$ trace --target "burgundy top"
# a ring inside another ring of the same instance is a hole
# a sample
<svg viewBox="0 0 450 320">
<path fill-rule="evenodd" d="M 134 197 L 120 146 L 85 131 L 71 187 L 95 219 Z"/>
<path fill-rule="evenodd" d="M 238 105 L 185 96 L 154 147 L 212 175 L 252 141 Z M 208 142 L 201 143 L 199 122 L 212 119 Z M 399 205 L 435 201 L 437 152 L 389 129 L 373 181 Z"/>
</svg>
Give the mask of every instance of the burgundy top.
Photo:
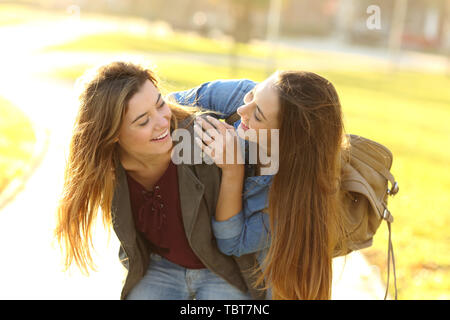
<svg viewBox="0 0 450 320">
<path fill-rule="evenodd" d="M 178 179 L 176 167 L 171 161 L 163 176 L 156 183 L 152 191 L 148 191 L 127 173 L 127 177 L 130 194 L 130 200 L 136 228 L 150 241 L 156 252 L 170 261 L 186 268 L 193 269 L 206 268 L 190 247 L 185 232 L 182 217 L 178 186 Z"/>
</svg>

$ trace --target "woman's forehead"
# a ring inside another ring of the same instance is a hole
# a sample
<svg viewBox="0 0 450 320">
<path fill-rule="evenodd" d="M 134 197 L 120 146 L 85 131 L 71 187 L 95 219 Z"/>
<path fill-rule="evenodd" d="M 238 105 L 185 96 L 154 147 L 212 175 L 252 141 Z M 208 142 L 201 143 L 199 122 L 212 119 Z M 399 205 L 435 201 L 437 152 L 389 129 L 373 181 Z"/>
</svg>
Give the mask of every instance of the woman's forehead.
<svg viewBox="0 0 450 320">
<path fill-rule="evenodd" d="M 275 87 L 275 83 L 277 80 L 277 76 L 278 75 L 274 74 L 257 85 L 255 89 L 255 98 L 256 102 L 262 111 L 266 114 L 272 114 L 277 112 L 279 107 L 278 95 L 277 91 Z"/>
<path fill-rule="evenodd" d="M 128 105 L 128 113 L 131 118 L 135 114 L 143 111 L 156 103 L 159 95 L 159 91 L 150 80 L 146 80 L 136 93 L 130 98 Z"/>
</svg>

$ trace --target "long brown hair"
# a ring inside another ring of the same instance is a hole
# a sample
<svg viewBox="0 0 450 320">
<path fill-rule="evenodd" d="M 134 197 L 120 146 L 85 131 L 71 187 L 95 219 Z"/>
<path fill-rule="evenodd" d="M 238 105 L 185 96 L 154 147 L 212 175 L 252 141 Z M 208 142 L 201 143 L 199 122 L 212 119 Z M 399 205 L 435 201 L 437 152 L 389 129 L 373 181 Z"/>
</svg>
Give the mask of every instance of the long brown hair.
<svg viewBox="0 0 450 320">
<path fill-rule="evenodd" d="M 137 64 L 121 62 L 114 62 L 88 71 L 77 81 L 81 86 L 81 93 L 79 97 L 79 108 L 70 144 L 68 158 L 65 169 L 63 190 L 57 210 L 57 226 L 55 232 L 57 239 L 65 251 L 65 265 L 67 269 L 75 261 L 76 265 L 85 272 L 94 267 L 91 254 L 92 242 L 91 228 L 99 209 L 101 209 L 103 222 L 106 226 L 111 226 L 111 207 L 115 185 L 115 169 L 119 162 L 117 140 L 120 128 L 129 100 L 138 91 L 145 81 L 149 80 L 159 89 L 157 77 L 153 72 Z M 196 112 L 198 108 L 180 106 L 173 102 L 168 102 L 172 112 L 171 127 L 173 131 L 177 126 L 177 121 L 183 119 Z"/>
<path fill-rule="evenodd" d="M 275 85 L 279 96 L 280 108 L 278 118 L 280 124 L 279 141 L 279 171 L 274 177 L 270 190 L 268 211 L 270 216 L 271 242 L 267 255 L 262 267 L 263 273 L 257 282 L 265 281 L 268 286 L 272 288 L 273 299 L 329 299 L 331 295 L 333 249 L 342 229 L 337 218 L 340 207 L 339 197 L 340 151 L 344 133 L 340 102 L 335 89 L 331 83 L 319 75 L 309 72 L 285 71 L 280 73 Z"/>
</svg>

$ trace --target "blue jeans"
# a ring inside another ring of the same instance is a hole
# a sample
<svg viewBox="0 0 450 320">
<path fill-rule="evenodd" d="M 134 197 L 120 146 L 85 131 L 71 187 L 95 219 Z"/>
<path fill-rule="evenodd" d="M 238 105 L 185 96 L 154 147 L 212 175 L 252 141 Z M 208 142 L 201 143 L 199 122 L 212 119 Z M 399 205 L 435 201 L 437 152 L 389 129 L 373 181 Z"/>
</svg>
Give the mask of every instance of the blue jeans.
<svg viewBox="0 0 450 320">
<path fill-rule="evenodd" d="M 135 287 L 130 292 L 127 297 L 127 300 L 189 300 L 193 299 L 200 300 L 248 300 L 252 298 L 248 292 L 244 293 L 219 276 L 215 274 L 206 268 L 202 269 L 188 269 L 171 262 L 164 258 L 152 252 L 149 267 L 145 275 Z"/>
</svg>

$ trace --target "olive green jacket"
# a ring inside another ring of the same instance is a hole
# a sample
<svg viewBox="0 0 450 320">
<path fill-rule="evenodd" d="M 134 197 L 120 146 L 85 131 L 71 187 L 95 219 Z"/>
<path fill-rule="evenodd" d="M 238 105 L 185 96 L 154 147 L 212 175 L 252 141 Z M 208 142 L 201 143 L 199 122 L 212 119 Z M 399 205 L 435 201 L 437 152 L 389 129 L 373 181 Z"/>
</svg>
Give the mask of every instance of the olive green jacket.
<svg viewBox="0 0 450 320">
<path fill-rule="evenodd" d="M 250 275 L 252 267 L 257 263 L 255 253 L 239 257 L 227 256 L 218 250 L 211 226 L 211 219 L 215 212 L 220 189 L 221 171 L 216 165 L 200 164 L 195 165 L 181 164 L 177 166 L 179 195 L 185 232 L 189 243 L 194 252 L 206 267 L 243 292 L 249 291 L 254 299 L 265 299 L 265 291 L 253 288 L 252 284 L 255 278 Z M 150 260 L 151 249 L 147 240 L 136 230 L 133 218 L 125 170 L 120 163 L 116 168 L 116 184 L 112 206 L 113 227 L 121 245 L 119 253 L 119 258 L 128 271 L 122 290 L 121 299 L 125 299 L 130 291 L 146 273 Z M 192 132 L 192 125 L 187 128 Z M 181 122 L 180 127 L 186 122 Z"/>
</svg>

